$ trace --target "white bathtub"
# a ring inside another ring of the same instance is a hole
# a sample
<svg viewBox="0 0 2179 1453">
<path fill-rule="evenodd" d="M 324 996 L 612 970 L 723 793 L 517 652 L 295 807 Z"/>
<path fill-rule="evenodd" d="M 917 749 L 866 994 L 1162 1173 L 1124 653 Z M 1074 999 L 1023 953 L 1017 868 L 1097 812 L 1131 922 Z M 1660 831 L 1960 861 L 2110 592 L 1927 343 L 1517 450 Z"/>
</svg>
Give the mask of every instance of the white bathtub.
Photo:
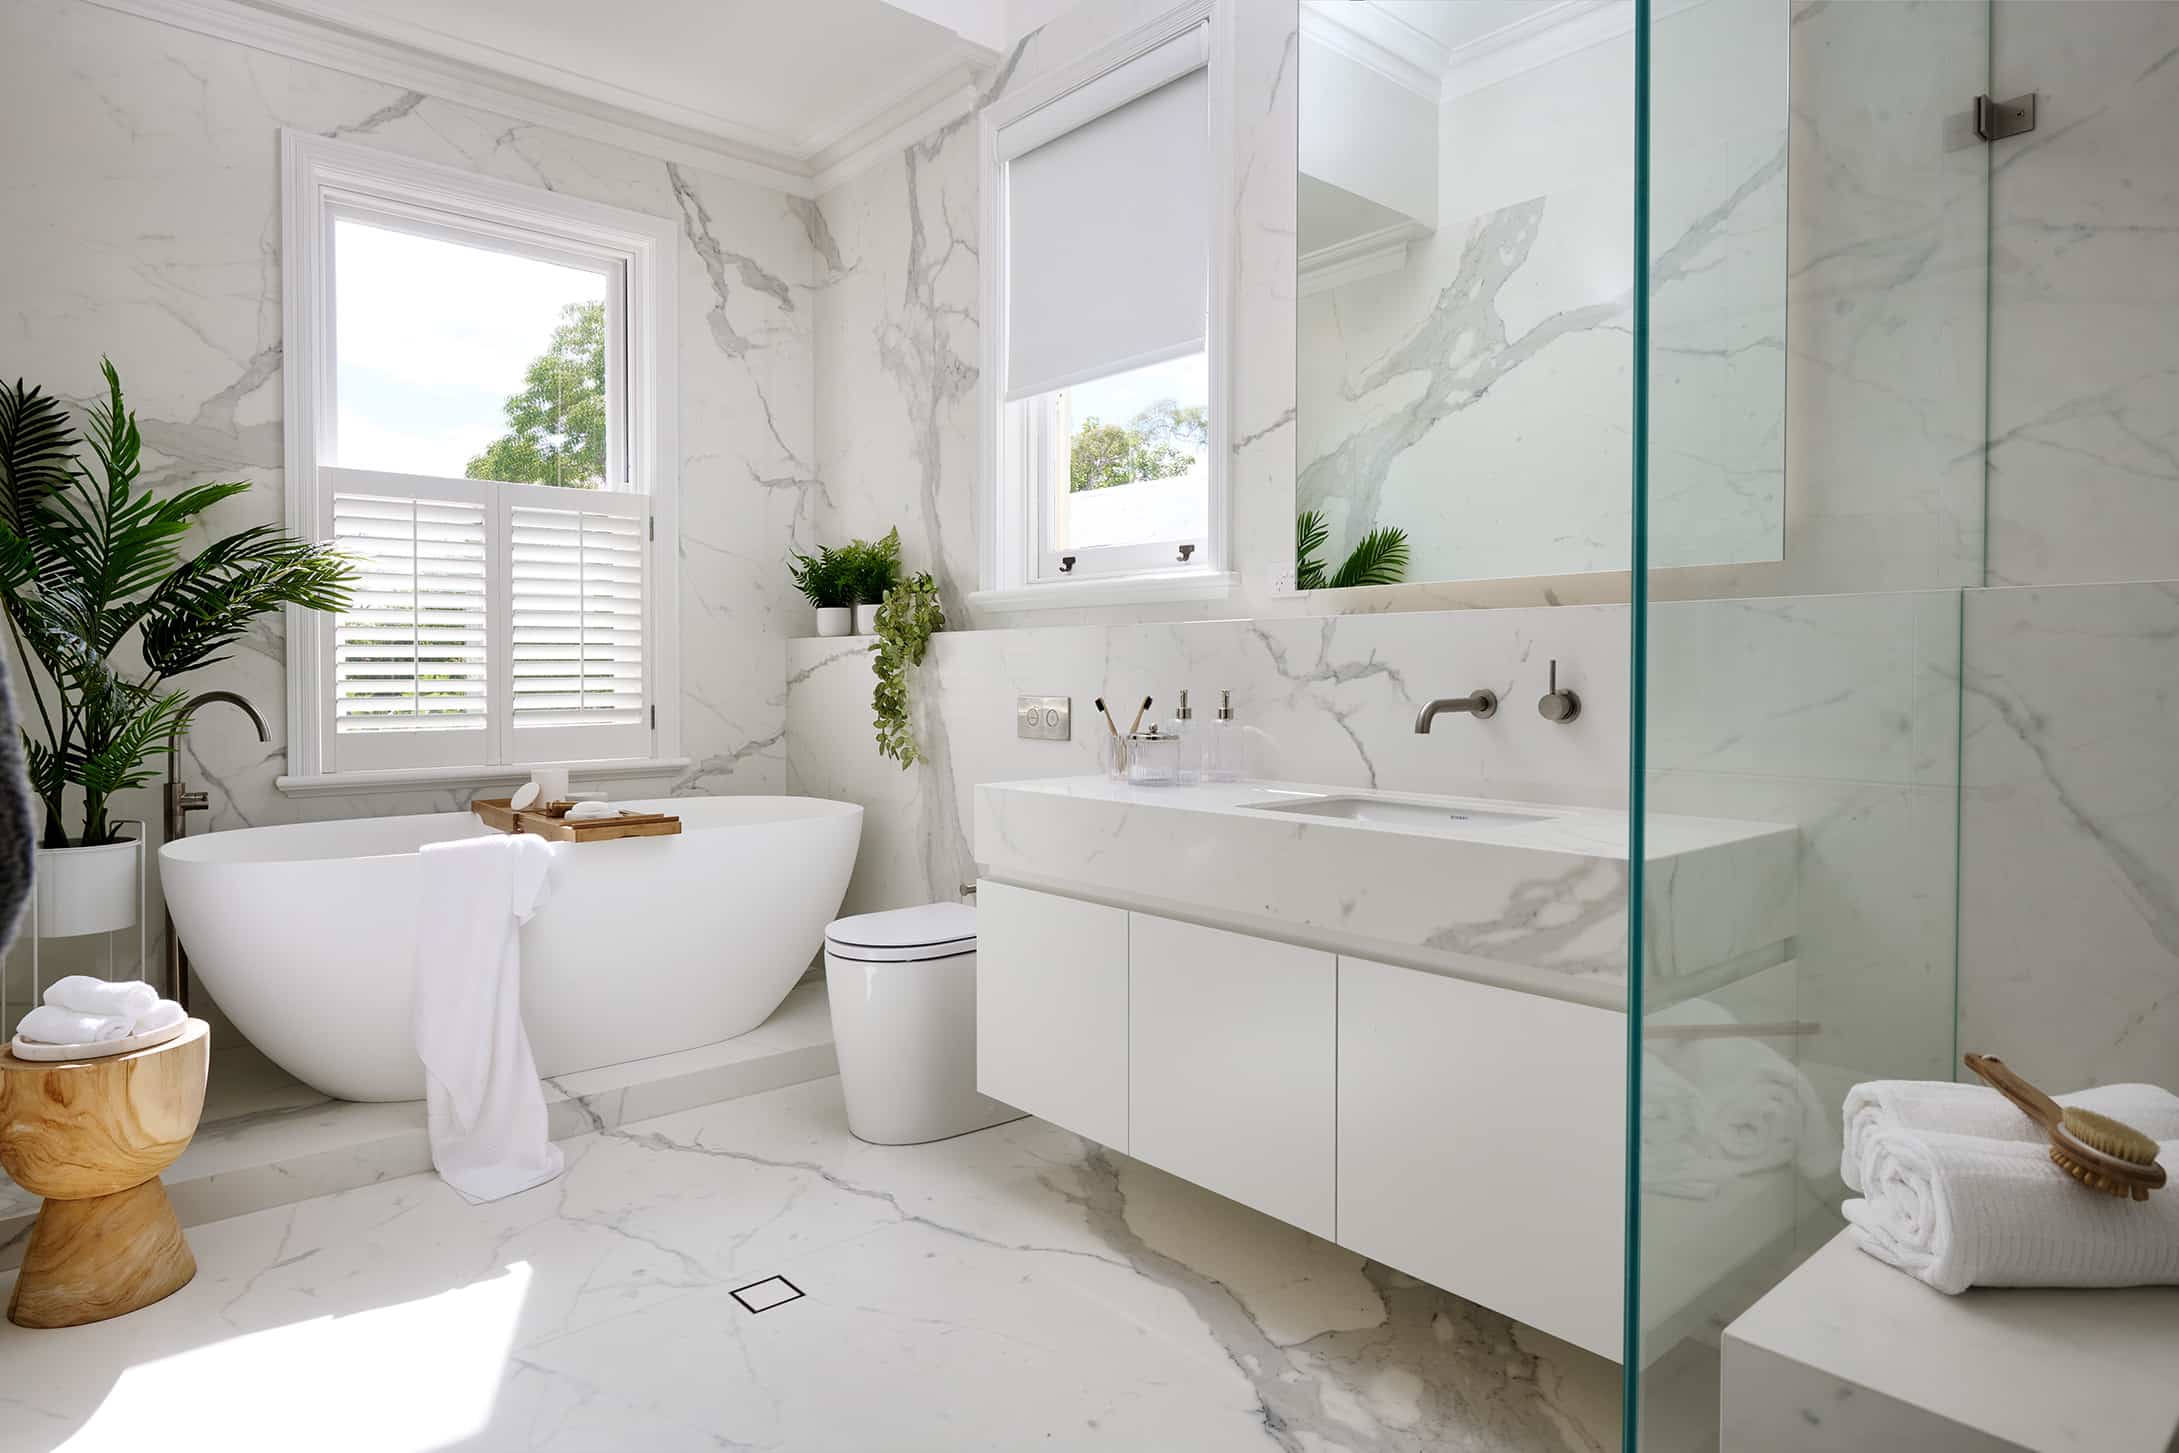
<svg viewBox="0 0 2179 1453">
<path fill-rule="evenodd" d="M 680 835 L 561 846 L 553 896 L 522 930 L 524 1017 L 540 1072 L 547 1077 L 703 1045 L 744 1033 L 768 1018 L 810 964 L 842 900 L 858 847 L 863 809 L 855 804 L 787 797 L 716 797 L 620 804 L 672 812 L 684 822 Z M 201 980 L 244 1036 L 295 1077 L 341 1100 L 415 1100 L 425 1093 L 411 1027 L 416 888 L 423 844 L 488 832 L 467 812 L 277 826 L 203 834 L 160 848 L 163 887 L 181 940 Z"/>
</svg>

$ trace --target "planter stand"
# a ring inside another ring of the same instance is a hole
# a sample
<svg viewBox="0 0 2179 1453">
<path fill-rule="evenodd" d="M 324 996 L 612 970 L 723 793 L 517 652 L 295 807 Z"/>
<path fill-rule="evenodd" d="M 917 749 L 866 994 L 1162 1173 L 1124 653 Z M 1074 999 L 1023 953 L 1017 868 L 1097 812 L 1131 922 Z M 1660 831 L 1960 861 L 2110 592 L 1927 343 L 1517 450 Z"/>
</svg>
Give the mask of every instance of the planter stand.
<svg viewBox="0 0 2179 1453">
<path fill-rule="evenodd" d="M 145 979 L 149 967 L 146 955 L 145 924 L 148 887 L 144 836 L 149 826 L 141 819 L 120 819 L 115 826 L 137 826 L 139 835 L 134 841 L 138 888 L 135 924 L 138 930 L 138 949 L 139 979 Z M 31 960 L 32 982 L 30 1006 L 35 1007 L 41 1000 L 43 988 L 40 948 L 43 936 L 40 920 L 40 902 L 42 895 L 35 880 L 30 893 Z M 5 957 L 0 957 L 0 1017 L 4 1017 L 8 1000 L 8 974 Z M 124 929 L 106 929 L 106 957 L 105 976 L 111 981 L 113 969 L 113 934 Z M 0 1042 L 12 1037 L 14 1025 L 8 1024 Z M 54 937 L 76 937 L 87 935 L 56 935 Z"/>
</svg>

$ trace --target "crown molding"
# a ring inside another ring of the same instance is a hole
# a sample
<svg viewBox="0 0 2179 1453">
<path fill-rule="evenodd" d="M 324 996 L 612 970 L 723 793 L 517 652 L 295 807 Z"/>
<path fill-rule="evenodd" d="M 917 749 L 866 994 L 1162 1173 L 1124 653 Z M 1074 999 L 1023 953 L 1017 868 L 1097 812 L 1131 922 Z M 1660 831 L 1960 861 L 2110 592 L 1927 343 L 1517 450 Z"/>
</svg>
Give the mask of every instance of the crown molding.
<svg viewBox="0 0 2179 1453">
<path fill-rule="evenodd" d="M 1449 52 L 1432 38 L 1365 0 L 1311 0 L 1300 8 L 1300 36 L 1364 67 L 1397 86 L 1435 104 L 1440 100 Z"/>
<path fill-rule="evenodd" d="M 1538 6 L 1513 24 L 1449 49 L 1370 0 L 1305 0 L 1301 13 L 1301 35 L 1435 104 L 1477 92 L 1632 32 L 1635 8 L 1621 0 L 1559 0 Z M 1707 2 L 1703 0 L 1658 0 L 1653 14 L 1660 20 Z"/>
<path fill-rule="evenodd" d="M 1410 244 L 1429 235 L 1430 229 L 1418 222 L 1403 221 L 1303 254 L 1298 260 L 1298 293 L 1305 297 L 1370 277 L 1401 270 L 1406 265 Z"/>
<path fill-rule="evenodd" d="M 537 78 L 549 68 L 533 67 L 529 76 L 505 68 L 511 58 L 485 48 L 418 44 L 428 32 L 409 30 L 407 39 L 367 33 L 341 21 L 335 8 L 313 0 L 83 0 L 88 4 L 268 52 L 794 195 L 812 198 L 897 152 L 901 146 L 973 109 L 975 97 L 967 56 L 948 57 L 937 73 L 918 76 L 870 112 L 804 144 L 593 82 L 587 95 Z M 644 104 L 638 106 L 605 97 L 615 94 Z"/>
</svg>

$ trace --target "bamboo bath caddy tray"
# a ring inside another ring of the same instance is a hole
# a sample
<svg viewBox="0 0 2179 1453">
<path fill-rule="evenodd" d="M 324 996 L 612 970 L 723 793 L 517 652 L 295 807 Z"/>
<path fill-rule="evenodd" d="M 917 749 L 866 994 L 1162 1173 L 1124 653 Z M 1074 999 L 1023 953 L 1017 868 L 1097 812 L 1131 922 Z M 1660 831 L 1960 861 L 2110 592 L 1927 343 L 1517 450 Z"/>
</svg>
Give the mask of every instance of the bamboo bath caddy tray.
<svg viewBox="0 0 2179 1453">
<path fill-rule="evenodd" d="M 564 819 L 571 802 L 551 802 L 532 809 L 517 811 L 511 806 L 511 799 L 473 799 L 472 810 L 488 827 L 504 833 L 526 832 L 552 841 L 584 843 L 626 838 L 680 835 L 681 819 L 672 815 L 625 813 L 617 817 L 571 822 Z"/>
</svg>

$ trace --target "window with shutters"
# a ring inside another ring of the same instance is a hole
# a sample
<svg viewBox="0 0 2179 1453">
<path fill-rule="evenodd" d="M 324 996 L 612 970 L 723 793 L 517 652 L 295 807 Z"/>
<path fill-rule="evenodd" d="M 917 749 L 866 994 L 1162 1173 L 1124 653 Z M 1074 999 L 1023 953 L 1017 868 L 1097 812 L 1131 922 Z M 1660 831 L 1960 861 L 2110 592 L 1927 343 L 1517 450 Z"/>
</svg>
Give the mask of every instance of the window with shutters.
<svg viewBox="0 0 2179 1453">
<path fill-rule="evenodd" d="M 1226 589 L 1222 304 L 1224 231 L 1221 133 L 1210 6 L 1190 3 L 1068 69 L 1003 98 L 983 115 L 986 269 L 984 515 L 983 603 L 1004 608 L 1215 594 Z"/>
<path fill-rule="evenodd" d="M 670 222 L 386 155 L 366 147 L 289 134 L 284 232 L 290 522 L 353 557 L 360 581 L 347 611 L 290 617 L 290 791 L 510 776 L 543 762 L 602 773 L 671 769 L 679 743 L 674 622 L 677 458 L 674 434 L 672 299 L 676 233 Z"/>
</svg>

